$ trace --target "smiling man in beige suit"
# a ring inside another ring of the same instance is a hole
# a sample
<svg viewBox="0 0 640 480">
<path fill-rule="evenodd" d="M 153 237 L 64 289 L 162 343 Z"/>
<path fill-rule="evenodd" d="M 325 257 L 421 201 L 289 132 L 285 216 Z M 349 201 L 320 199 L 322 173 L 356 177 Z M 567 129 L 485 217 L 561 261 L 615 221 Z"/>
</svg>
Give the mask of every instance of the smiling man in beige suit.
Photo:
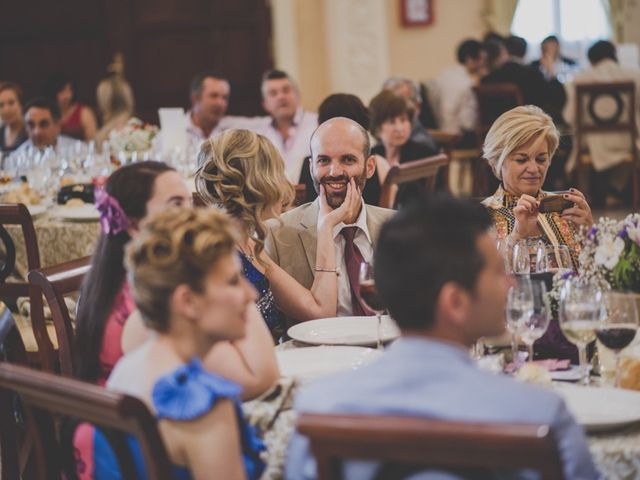
<svg viewBox="0 0 640 480">
<path fill-rule="evenodd" d="M 357 282 L 357 273 L 359 262 L 372 260 L 374 247 L 380 228 L 384 221 L 392 215 L 394 211 L 364 204 L 354 218 L 335 226 L 333 233 L 336 255 L 337 272 L 329 271 L 321 265 L 316 265 L 316 227 L 320 201 L 316 201 L 303 205 L 283 214 L 279 219 L 272 219 L 267 222 L 268 231 L 265 243 L 265 249 L 272 259 L 306 288 L 311 288 L 315 274 L 338 274 L 338 295 L 337 316 L 371 314 L 359 299 L 359 286 Z M 333 208 L 339 207 L 345 199 L 349 178 L 354 178 L 361 195 L 367 178 L 371 177 L 375 170 L 375 158 L 369 154 L 370 146 L 367 132 L 355 122 L 345 117 L 331 118 L 318 127 L 311 138 L 311 156 L 310 169 L 316 191 L 320 191 L 320 183 L 324 186 L 328 204 Z"/>
</svg>

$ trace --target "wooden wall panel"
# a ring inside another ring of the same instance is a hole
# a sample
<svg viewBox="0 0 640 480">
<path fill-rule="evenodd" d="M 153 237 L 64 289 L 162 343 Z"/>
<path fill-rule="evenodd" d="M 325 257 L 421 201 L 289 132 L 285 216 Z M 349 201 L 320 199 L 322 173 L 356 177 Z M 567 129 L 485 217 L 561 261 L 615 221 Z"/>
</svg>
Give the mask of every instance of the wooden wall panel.
<svg viewBox="0 0 640 480">
<path fill-rule="evenodd" d="M 124 53 L 126 78 L 131 82 L 136 96 L 137 114 L 148 121 L 157 122 L 157 108 L 164 106 L 189 106 L 188 85 L 194 74 L 203 70 L 214 70 L 227 77 L 233 86 L 230 113 L 250 115 L 261 113 L 259 83 L 261 73 L 272 65 L 270 46 L 270 15 L 266 0 L 31 0 L 7 2 L 0 17 L 0 80 L 11 79 L 23 84 L 27 98 L 39 94 L 42 84 L 48 75 L 56 71 L 69 72 L 77 81 L 80 101 L 95 105 L 95 88 L 116 52 Z"/>
</svg>

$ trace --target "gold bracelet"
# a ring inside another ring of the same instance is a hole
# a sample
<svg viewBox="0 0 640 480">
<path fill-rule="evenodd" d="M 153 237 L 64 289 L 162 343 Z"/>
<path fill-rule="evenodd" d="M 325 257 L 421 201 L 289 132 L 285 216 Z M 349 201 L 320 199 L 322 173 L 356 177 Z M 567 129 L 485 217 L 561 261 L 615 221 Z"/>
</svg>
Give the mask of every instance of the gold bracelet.
<svg viewBox="0 0 640 480">
<path fill-rule="evenodd" d="M 335 273 L 336 275 L 340 275 L 339 271 L 337 268 L 331 269 L 323 268 L 315 266 L 315 272 L 320 272 Z"/>
</svg>

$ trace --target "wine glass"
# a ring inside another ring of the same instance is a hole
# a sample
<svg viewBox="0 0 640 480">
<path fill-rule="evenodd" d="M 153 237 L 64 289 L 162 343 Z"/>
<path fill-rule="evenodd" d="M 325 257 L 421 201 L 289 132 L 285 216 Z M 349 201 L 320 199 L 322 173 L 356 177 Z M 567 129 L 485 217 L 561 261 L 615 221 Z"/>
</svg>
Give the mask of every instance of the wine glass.
<svg viewBox="0 0 640 480">
<path fill-rule="evenodd" d="M 523 239 L 518 241 L 513 247 L 512 252 L 512 269 L 513 273 L 518 274 L 529 274 L 531 270 L 529 248 L 527 244 L 527 241 Z"/>
<path fill-rule="evenodd" d="M 507 328 L 511 334 L 511 341 L 513 362 L 517 367 L 518 359 L 518 335 L 525 320 L 528 320 L 532 314 L 534 309 L 534 301 L 531 281 L 528 276 L 517 276 L 515 284 L 508 291 L 506 312 Z"/>
<path fill-rule="evenodd" d="M 605 292 L 604 297 L 604 307 L 606 312 L 601 318 L 596 330 L 596 335 L 599 341 L 607 348 L 614 351 L 616 360 L 615 365 L 615 387 L 620 387 L 620 351 L 625 348 L 632 342 L 635 337 L 638 326 L 638 314 L 636 300 L 633 294 L 618 292 Z"/>
<path fill-rule="evenodd" d="M 545 283 L 541 280 L 532 280 L 531 285 L 533 300 L 533 310 L 531 315 L 523 317 L 522 323 L 518 334 L 527 347 L 528 353 L 528 362 L 532 362 L 534 354 L 533 347 L 535 341 L 542 337 L 548 328 L 551 316 L 550 306 Z"/>
<path fill-rule="evenodd" d="M 545 249 L 544 257 L 546 262 L 545 271 L 555 273 L 557 272 L 564 273 L 573 271 L 573 264 L 568 246 L 564 245 L 548 245 Z"/>
<path fill-rule="evenodd" d="M 577 346 L 579 353 L 579 359 L 581 382 L 585 385 L 589 383 L 589 375 L 586 352 L 586 346 L 595 340 L 595 332 L 598 327 L 601 314 L 602 291 L 597 283 L 593 281 L 575 278 L 566 280 L 560 290 L 559 313 L 559 324 L 563 333 L 567 340 Z"/>
<path fill-rule="evenodd" d="M 360 298 L 376 315 L 377 319 L 377 330 L 376 349 L 382 349 L 381 331 L 382 321 L 382 314 L 385 309 L 378 294 L 374 278 L 374 273 L 373 264 L 365 261 L 360 264 L 359 276 Z"/>
</svg>

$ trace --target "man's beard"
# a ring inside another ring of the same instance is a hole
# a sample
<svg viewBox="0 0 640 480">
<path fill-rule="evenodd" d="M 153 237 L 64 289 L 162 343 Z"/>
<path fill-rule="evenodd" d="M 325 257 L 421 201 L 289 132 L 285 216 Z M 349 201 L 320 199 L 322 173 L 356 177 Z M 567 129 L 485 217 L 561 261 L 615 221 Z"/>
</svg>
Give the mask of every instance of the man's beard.
<svg viewBox="0 0 640 480">
<path fill-rule="evenodd" d="M 320 192 L 320 184 L 325 184 L 326 197 L 328 205 L 333 209 L 340 207 L 344 201 L 346 197 L 347 188 L 346 187 L 349 183 L 350 178 L 346 175 L 339 176 L 324 176 L 319 180 L 312 176 L 314 187 L 319 196 Z M 354 176 L 355 184 L 359 188 L 361 196 L 367 180 L 365 168 L 359 177 Z M 329 183 L 345 183 L 345 189 L 341 192 L 332 192 L 331 189 L 326 186 Z"/>
</svg>

